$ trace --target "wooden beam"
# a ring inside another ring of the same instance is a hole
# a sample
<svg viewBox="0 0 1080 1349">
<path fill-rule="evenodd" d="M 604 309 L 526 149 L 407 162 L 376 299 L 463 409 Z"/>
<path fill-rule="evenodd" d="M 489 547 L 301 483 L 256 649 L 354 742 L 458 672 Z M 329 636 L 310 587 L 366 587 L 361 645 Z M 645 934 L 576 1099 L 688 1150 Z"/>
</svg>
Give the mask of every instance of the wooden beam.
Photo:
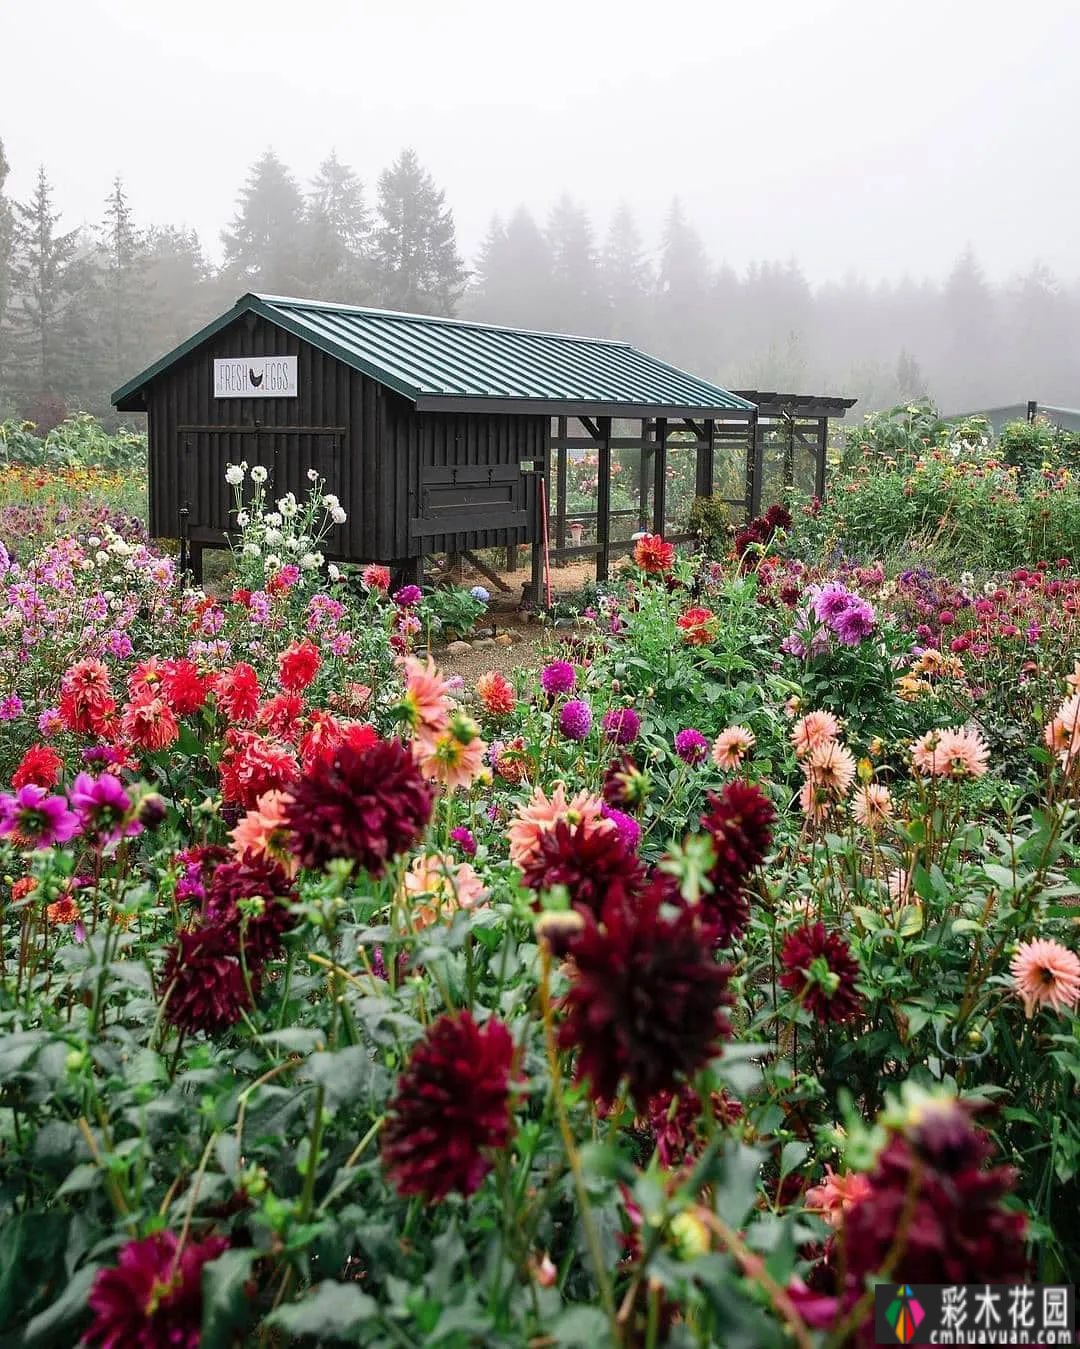
<svg viewBox="0 0 1080 1349">
<path fill-rule="evenodd" d="M 612 418 L 600 417 L 599 424 L 602 442 L 598 457 L 597 539 L 599 550 L 597 554 L 596 578 L 599 583 L 608 580 L 610 565 L 610 506 L 611 464 L 610 437 Z"/>
<path fill-rule="evenodd" d="M 682 418 L 686 428 L 695 435 L 696 439 L 701 440 L 705 439 L 706 434 L 704 428 L 690 418 Z"/>
<path fill-rule="evenodd" d="M 654 452 L 648 437 L 650 419 L 644 417 L 641 421 L 641 437 L 639 471 L 639 502 L 638 531 L 644 530 L 648 522 L 649 457 Z"/>
<path fill-rule="evenodd" d="M 589 417 L 582 415 L 578 415 L 577 419 L 585 428 L 589 436 L 593 439 L 599 441 L 603 438 L 602 433 L 595 422 Z M 610 425 L 610 417 L 608 420 Z"/>
<path fill-rule="evenodd" d="M 655 453 L 654 468 L 653 533 L 663 535 L 666 512 L 666 483 L 668 423 L 666 417 L 658 417 L 656 421 L 657 436 Z"/>
<path fill-rule="evenodd" d="M 747 521 L 757 516 L 760 499 L 758 461 L 761 444 L 759 421 L 756 413 L 750 417 L 747 426 L 745 453 L 745 471 L 746 487 L 745 510 Z"/>
<path fill-rule="evenodd" d="M 827 462 L 828 418 L 822 417 L 819 422 L 818 435 L 818 443 L 816 449 L 815 478 L 815 494 L 819 500 L 823 500 L 825 495 Z"/>
<path fill-rule="evenodd" d="M 496 587 L 506 593 L 510 593 L 510 589 L 498 574 L 493 571 L 480 561 L 471 550 L 461 550 L 460 556 L 466 559 L 470 565 Z"/>
</svg>

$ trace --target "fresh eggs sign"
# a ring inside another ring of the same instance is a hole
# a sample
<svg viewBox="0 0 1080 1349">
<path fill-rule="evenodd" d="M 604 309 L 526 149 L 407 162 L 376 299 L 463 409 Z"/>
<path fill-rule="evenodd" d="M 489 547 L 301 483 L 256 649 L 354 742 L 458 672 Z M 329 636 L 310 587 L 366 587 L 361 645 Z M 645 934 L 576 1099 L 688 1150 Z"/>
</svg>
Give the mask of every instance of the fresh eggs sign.
<svg viewBox="0 0 1080 1349">
<path fill-rule="evenodd" d="M 214 398 L 297 398 L 297 356 L 251 356 L 214 360 Z"/>
</svg>

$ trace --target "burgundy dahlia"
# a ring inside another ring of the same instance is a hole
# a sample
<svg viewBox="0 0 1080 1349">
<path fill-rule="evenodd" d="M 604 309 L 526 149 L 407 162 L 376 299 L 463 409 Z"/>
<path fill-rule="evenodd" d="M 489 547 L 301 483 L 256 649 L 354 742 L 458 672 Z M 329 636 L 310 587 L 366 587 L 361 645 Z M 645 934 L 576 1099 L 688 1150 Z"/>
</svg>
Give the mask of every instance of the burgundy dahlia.
<svg viewBox="0 0 1080 1349">
<path fill-rule="evenodd" d="M 428 1201 L 440 1201 L 453 1190 L 467 1196 L 473 1193 L 491 1168 L 490 1150 L 506 1146 L 511 1135 L 510 1080 L 514 1046 L 507 1025 L 493 1017 L 479 1028 L 467 1010 L 439 1017 L 414 1050 L 390 1103 L 382 1143 L 383 1163 L 400 1195 L 423 1195 Z"/>
<path fill-rule="evenodd" d="M 708 795 L 709 810 L 701 817 L 701 824 L 712 840 L 715 860 L 708 877 L 712 889 L 701 900 L 706 920 L 717 929 L 717 940 L 722 944 L 739 939 L 749 922 L 750 908 L 744 885 L 750 872 L 762 862 L 770 846 L 775 812 L 773 805 L 757 785 L 736 779 L 726 785 L 720 793 Z"/>
<path fill-rule="evenodd" d="M 645 878 L 644 867 L 632 850 L 627 847 L 624 834 L 617 828 L 597 828 L 594 824 L 559 821 L 553 829 L 539 832 L 536 848 L 524 866 L 524 882 L 533 890 L 548 890 L 560 884 L 567 889 L 572 903 L 589 908 L 598 916 L 607 898 L 616 903 L 626 903 L 641 889 Z"/>
<path fill-rule="evenodd" d="M 638 766 L 631 755 L 625 754 L 618 759 L 611 761 L 605 773 L 602 792 L 605 802 L 612 807 L 640 806 L 647 800 L 651 789 L 650 779 Z"/>
<path fill-rule="evenodd" d="M 561 1004 L 564 1018 L 559 1037 L 562 1048 L 578 1050 L 576 1078 L 588 1079 L 594 1098 L 607 1104 L 615 1099 L 621 1080 L 626 1080 L 636 1108 L 643 1113 L 659 1091 L 675 1089 L 680 1080 L 688 1079 L 714 1056 L 731 1029 L 723 1009 L 732 1002 L 727 989 L 730 967 L 714 961 L 711 934 L 702 930 L 692 909 L 667 909 L 658 890 L 650 888 L 632 906 L 616 900 L 604 903 L 601 921 L 587 911 L 583 928 L 569 945 L 574 968 L 571 986 Z"/>
<path fill-rule="evenodd" d="M 321 868 L 334 858 L 350 858 L 374 875 L 381 875 L 388 860 L 412 847 L 422 835 L 431 816 L 432 794 L 409 750 L 397 740 L 380 741 L 360 750 L 344 744 L 331 754 L 318 757 L 291 790 L 285 818 L 295 841 L 295 850 L 304 867 Z"/>
<path fill-rule="evenodd" d="M 897 1283 L 998 1284 L 1024 1281 L 1028 1274 L 1025 1246 L 1026 1218 L 1022 1213 L 1005 1209 L 1001 1201 L 1013 1188 L 1016 1173 L 1009 1167 L 988 1165 L 995 1150 L 986 1135 L 972 1124 L 965 1102 L 941 1101 L 925 1106 L 922 1121 L 889 1139 L 869 1177 L 871 1191 L 846 1211 L 834 1256 L 845 1277 L 840 1300 L 846 1313 L 857 1303 L 869 1277 L 880 1273 L 899 1242 L 901 1251 L 889 1268 L 889 1281 Z M 860 1329 L 860 1344 L 873 1344 L 873 1307 Z"/>
<path fill-rule="evenodd" d="M 204 1266 L 219 1257 L 229 1246 L 226 1239 L 217 1236 L 186 1244 L 178 1254 L 177 1238 L 171 1231 L 161 1231 L 141 1240 L 130 1241 L 121 1249 L 116 1265 L 97 1271 L 87 1302 L 95 1317 L 81 1343 L 107 1349 L 199 1349 L 202 1325 L 202 1274 Z"/>
<path fill-rule="evenodd" d="M 282 935 L 295 925 L 296 918 L 289 906 L 299 898 L 283 868 L 275 861 L 248 851 L 242 860 L 227 862 L 217 867 L 212 878 L 206 913 L 209 922 L 227 927 L 235 933 L 238 945 L 243 945 L 245 961 L 249 970 L 282 953 Z"/>
<path fill-rule="evenodd" d="M 780 954 L 784 971 L 779 980 L 780 985 L 802 1004 L 820 1022 L 844 1022 L 859 1014 L 863 1000 L 854 985 L 860 973 L 859 966 L 847 943 L 839 934 L 827 931 L 820 921 L 802 926 L 786 937 Z"/>
<path fill-rule="evenodd" d="M 676 1167 L 695 1157 L 706 1143 L 706 1108 L 696 1090 L 687 1082 L 676 1091 L 666 1090 L 660 1092 L 650 1101 L 645 1121 L 653 1137 L 660 1162 L 666 1168 Z M 721 1127 L 735 1123 L 744 1116 L 742 1104 L 723 1090 L 712 1094 L 711 1110 L 716 1123 Z"/>
<path fill-rule="evenodd" d="M 179 933 L 167 956 L 160 986 L 167 1000 L 165 1014 L 168 1021 L 184 1032 L 204 1031 L 210 1034 L 219 1033 L 236 1023 L 251 1005 L 251 994 L 257 992 L 259 973 L 249 968 L 247 982 L 241 965 L 236 934 L 223 924 L 209 924 L 196 930 Z"/>
</svg>

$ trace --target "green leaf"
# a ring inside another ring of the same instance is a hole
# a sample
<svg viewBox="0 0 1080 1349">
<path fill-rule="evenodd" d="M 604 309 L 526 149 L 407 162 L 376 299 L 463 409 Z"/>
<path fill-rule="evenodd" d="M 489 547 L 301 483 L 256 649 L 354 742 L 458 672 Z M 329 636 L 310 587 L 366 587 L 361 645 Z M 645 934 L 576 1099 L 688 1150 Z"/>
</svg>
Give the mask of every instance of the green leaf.
<svg viewBox="0 0 1080 1349">
<path fill-rule="evenodd" d="M 247 1322 L 250 1312 L 245 1287 L 249 1279 L 256 1252 L 249 1250 L 228 1250 L 204 1267 L 202 1274 L 203 1306 L 201 1349 L 225 1349 L 234 1342 L 235 1332 Z"/>
<path fill-rule="evenodd" d="M 551 1332 L 557 1344 L 567 1346 L 579 1346 L 583 1349 L 595 1349 L 611 1343 L 607 1317 L 599 1308 L 592 1306 L 575 1306 L 566 1310 L 551 1326 Z"/>
<path fill-rule="evenodd" d="M 317 1337 L 320 1343 L 328 1339 L 348 1339 L 357 1332 L 362 1325 L 376 1315 L 378 1308 L 375 1300 L 355 1285 L 326 1281 L 316 1284 L 309 1296 L 302 1301 L 281 1307 L 266 1318 L 264 1324 L 268 1327 L 278 1327 L 293 1335 L 311 1335 Z"/>
<path fill-rule="evenodd" d="M 75 1342 L 75 1323 L 86 1318 L 86 1300 L 99 1266 L 91 1265 L 82 1268 L 73 1276 L 61 1295 L 48 1307 L 29 1322 L 20 1340 L 14 1342 L 13 1349 L 66 1349 Z"/>
<path fill-rule="evenodd" d="M 306 1074 L 326 1091 L 326 1108 L 333 1110 L 367 1096 L 370 1090 L 374 1067 L 370 1052 L 366 1047 L 357 1045 L 332 1052 L 314 1053 L 306 1064 Z"/>
</svg>

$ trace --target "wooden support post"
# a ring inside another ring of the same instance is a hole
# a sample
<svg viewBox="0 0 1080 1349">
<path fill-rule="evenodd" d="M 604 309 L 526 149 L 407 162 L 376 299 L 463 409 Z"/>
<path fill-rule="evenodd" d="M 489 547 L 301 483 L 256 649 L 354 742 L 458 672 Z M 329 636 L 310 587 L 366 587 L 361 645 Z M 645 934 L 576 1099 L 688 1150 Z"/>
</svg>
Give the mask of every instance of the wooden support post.
<svg viewBox="0 0 1080 1349">
<path fill-rule="evenodd" d="M 190 546 L 190 567 L 193 582 L 197 585 L 202 585 L 204 577 L 204 544 L 192 542 Z"/>
<path fill-rule="evenodd" d="M 651 443 L 650 439 L 651 419 L 641 418 L 640 458 L 639 463 L 639 502 L 638 531 L 646 529 L 648 522 L 648 498 L 650 467 Z"/>
<path fill-rule="evenodd" d="M 544 602 L 544 540 L 548 525 L 544 516 L 549 504 L 548 496 L 550 452 L 545 450 L 542 460 L 535 465 L 535 471 L 532 476 L 533 482 L 534 533 L 532 546 L 531 579 L 526 589 L 525 598 L 539 606 Z M 544 493 L 539 489 L 542 481 L 545 485 Z"/>
<path fill-rule="evenodd" d="M 498 589 L 509 594 L 510 589 L 498 574 L 492 570 L 484 563 L 470 550 L 462 550 L 459 556 L 464 559 L 487 580 Z"/>
<path fill-rule="evenodd" d="M 507 544 L 505 552 L 504 566 L 506 571 L 511 572 L 516 571 L 518 567 L 519 550 L 517 544 Z"/>
<path fill-rule="evenodd" d="M 759 415 L 756 409 L 748 415 L 745 470 L 745 512 L 747 522 L 756 516 L 760 497 L 758 481 Z"/>
<path fill-rule="evenodd" d="M 610 506 L 611 456 L 610 443 L 612 418 L 603 416 L 599 420 L 598 480 L 597 525 L 597 542 L 596 579 L 601 582 L 608 580 L 610 562 Z"/>
<path fill-rule="evenodd" d="M 826 484 L 828 433 L 828 420 L 825 416 L 818 420 L 818 431 L 816 451 L 815 474 L 815 495 L 820 500 L 824 499 Z"/>
<path fill-rule="evenodd" d="M 656 438 L 654 470 L 653 533 L 660 535 L 664 533 L 666 513 L 667 432 L 667 418 L 656 418 Z"/>
<path fill-rule="evenodd" d="M 698 448 L 697 456 L 696 495 L 700 497 L 709 497 L 713 494 L 714 472 L 714 447 L 715 421 L 710 419 L 704 422 L 703 444 Z"/>
<path fill-rule="evenodd" d="M 783 465 L 783 487 L 792 488 L 794 484 L 795 458 L 795 421 L 793 413 L 788 413 L 785 418 L 786 424 L 786 434 Z"/>
<path fill-rule="evenodd" d="M 568 417 L 560 416 L 557 420 L 558 429 L 556 454 L 557 478 L 557 512 L 555 538 L 557 551 L 566 548 L 567 519 L 567 427 Z"/>
</svg>

